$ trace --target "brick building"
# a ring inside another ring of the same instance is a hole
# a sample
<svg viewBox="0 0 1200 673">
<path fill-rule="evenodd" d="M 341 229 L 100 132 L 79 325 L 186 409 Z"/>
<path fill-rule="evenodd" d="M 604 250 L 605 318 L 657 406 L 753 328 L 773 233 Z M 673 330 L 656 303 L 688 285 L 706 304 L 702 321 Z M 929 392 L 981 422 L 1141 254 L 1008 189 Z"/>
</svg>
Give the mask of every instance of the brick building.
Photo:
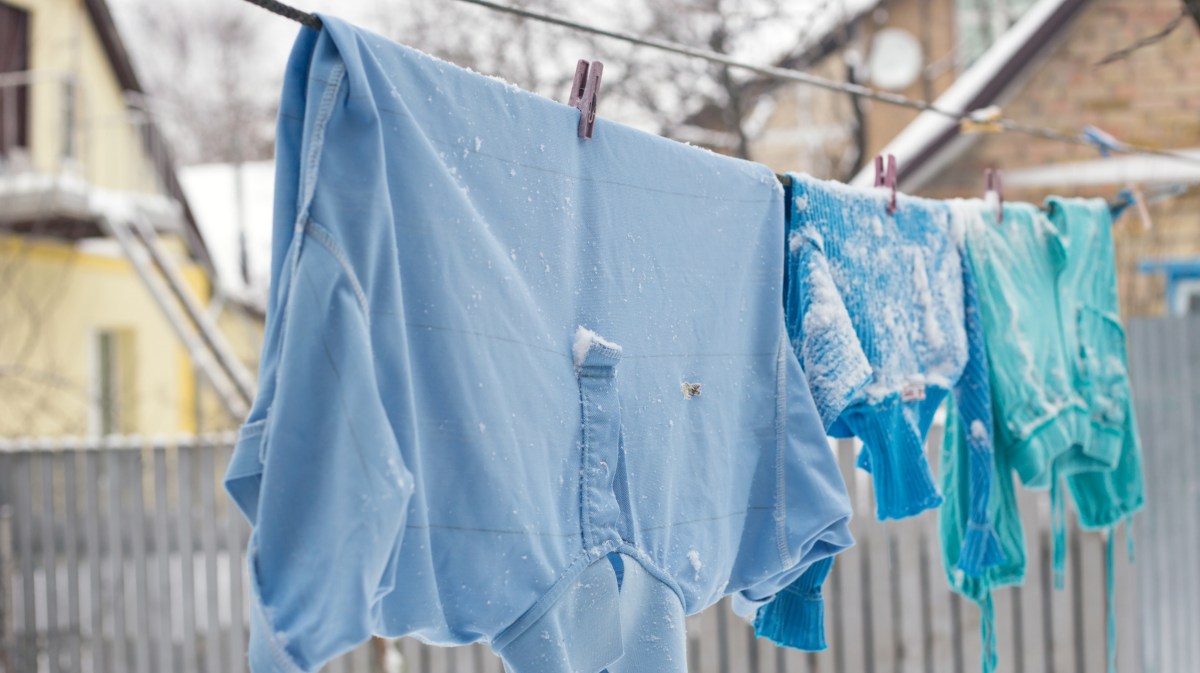
<svg viewBox="0 0 1200 673">
<path fill-rule="evenodd" d="M 1005 117 L 1074 134 L 1092 125 L 1125 142 L 1172 150 L 1200 160 L 1200 29 L 1188 18 L 1167 38 L 1108 65 L 1095 65 L 1105 56 L 1161 29 L 1183 11 L 1181 0 L 1020 0 L 884 0 L 844 21 L 836 48 L 828 50 L 811 69 L 827 76 L 856 71 L 866 85 L 877 86 L 867 68 L 846 69 L 844 62 L 870 64 L 875 36 L 885 29 L 901 29 L 914 37 L 921 51 L 921 72 L 898 93 L 961 112 L 999 105 Z M 1049 194 L 1099 196 L 1112 199 L 1129 183 L 1138 183 L 1148 196 L 1170 185 L 1169 196 L 1148 205 L 1153 227 L 1146 230 L 1132 208 L 1117 225 L 1117 254 L 1123 311 L 1128 315 L 1165 314 L 1169 290 L 1176 294 L 1175 310 L 1200 311 L 1200 219 L 1200 164 L 1155 157 L 1101 156 L 1099 149 L 1016 134 L 964 134 L 952 120 L 863 100 L 856 111 L 846 96 L 798 86 L 781 86 L 772 92 L 774 112 L 755 141 L 755 157 L 781 170 L 794 169 L 869 185 L 868 159 L 883 150 L 898 156 L 902 191 L 934 197 L 981 195 L 985 168 L 1004 170 L 1006 199 L 1039 203 Z M 830 155 L 841 151 L 857 158 L 849 175 L 831 169 Z"/>
</svg>

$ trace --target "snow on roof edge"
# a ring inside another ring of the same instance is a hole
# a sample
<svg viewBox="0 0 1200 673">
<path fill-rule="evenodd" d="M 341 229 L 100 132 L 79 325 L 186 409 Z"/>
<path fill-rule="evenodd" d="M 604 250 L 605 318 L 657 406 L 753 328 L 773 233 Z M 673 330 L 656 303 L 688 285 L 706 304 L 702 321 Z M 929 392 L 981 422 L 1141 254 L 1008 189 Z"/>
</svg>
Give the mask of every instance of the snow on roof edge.
<svg viewBox="0 0 1200 673">
<path fill-rule="evenodd" d="M 1200 169 L 1195 164 L 1169 157 L 1155 156 L 1119 156 L 1091 160 L 1059 163 L 1009 170 L 1003 175 L 1007 186 L 1056 187 L 1110 185 L 1132 182 L 1141 183 L 1163 183 L 1176 182 L 1188 184 L 1200 183 Z M 1177 150 L 1178 154 L 1200 160 L 1200 148 Z"/>
<path fill-rule="evenodd" d="M 1048 19 L 1070 0 L 1040 0 L 1014 24 L 969 68 L 958 77 L 951 86 L 936 99 L 933 106 L 958 113 L 966 112 L 965 108 L 986 85 L 991 82 Z M 884 154 L 894 154 L 901 166 L 915 157 L 927 146 L 948 130 L 957 126 L 957 122 L 936 113 L 922 112 L 880 151 Z M 858 186 L 870 186 L 873 182 L 873 168 L 869 163 L 855 175 L 850 184 Z"/>
</svg>

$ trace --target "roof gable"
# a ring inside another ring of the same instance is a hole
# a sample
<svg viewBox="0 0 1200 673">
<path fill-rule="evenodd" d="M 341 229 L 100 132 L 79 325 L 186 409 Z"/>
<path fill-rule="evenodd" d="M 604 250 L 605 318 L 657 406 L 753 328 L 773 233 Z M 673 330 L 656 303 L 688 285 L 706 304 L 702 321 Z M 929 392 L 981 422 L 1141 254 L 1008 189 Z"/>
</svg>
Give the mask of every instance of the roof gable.
<svg viewBox="0 0 1200 673">
<path fill-rule="evenodd" d="M 937 108 L 957 113 L 964 113 L 1004 102 L 1059 41 L 1072 23 L 1092 0 L 1039 0 L 932 104 Z M 960 134 L 958 121 L 933 112 L 922 112 L 880 151 L 884 154 L 894 154 L 897 158 L 900 186 L 909 191 L 918 189 L 936 174 L 938 170 L 963 153 L 979 137 Z M 874 177 L 866 166 L 851 181 L 857 185 L 870 185 Z"/>
<path fill-rule="evenodd" d="M 185 224 L 183 228 L 189 253 L 211 274 L 214 270 L 210 254 L 197 226 L 196 221 L 176 172 L 168 143 L 157 124 L 150 118 L 145 127 L 148 145 L 162 148 L 160 153 L 154 157 L 154 163 L 167 195 L 176 200 L 182 208 Z M 112 15 L 105 0 L 84 0 L 84 5 L 97 32 L 109 62 L 123 91 L 141 94 L 144 90 L 138 78 L 128 51 L 121 38 Z"/>
</svg>

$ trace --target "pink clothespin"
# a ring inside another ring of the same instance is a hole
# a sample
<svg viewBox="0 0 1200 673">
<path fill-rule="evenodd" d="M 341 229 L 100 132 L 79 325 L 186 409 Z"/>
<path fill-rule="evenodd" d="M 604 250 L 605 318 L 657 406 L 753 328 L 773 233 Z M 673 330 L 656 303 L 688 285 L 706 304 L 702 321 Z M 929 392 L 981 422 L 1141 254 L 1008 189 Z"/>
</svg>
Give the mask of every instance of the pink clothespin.
<svg viewBox="0 0 1200 673">
<path fill-rule="evenodd" d="M 1001 170 L 988 168 L 984 172 L 985 180 L 985 186 L 984 199 L 990 206 L 994 201 L 996 209 L 996 219 L 998 225 L 1003 222 L 1003 200 Z"/>
<path fill-rule="evenodd" d="M 578 129 L 578 138 L 592 139 L 600 83 L 603 70 L 603 62 L 580 59 L 577 64 L 568 105 L 579 109 L 581 114 Z"/>
<path fill-rule="evenodd" d="M 583 97 L 586 86 L 586 80 L 589 66 L 589 62 L 584 59 L 579 59 L 573 80 L 572 87 L 568 103 L 569 106 L 578 109 L 579 107 L 579 102 Z"/>
<path fill-rule="evenodd" d="M 897 167 L 895 155 L 890 154 L 886 154 L 886 171 L 885 168 L 885 159 L 884 155 L 878 155 L 875 159 L 875 187 L 889 187 L 891 191 L 887 212 L 890 214 L 895 214 L 897 207 L 896 195 L 897 173 Z"/>
</svg>

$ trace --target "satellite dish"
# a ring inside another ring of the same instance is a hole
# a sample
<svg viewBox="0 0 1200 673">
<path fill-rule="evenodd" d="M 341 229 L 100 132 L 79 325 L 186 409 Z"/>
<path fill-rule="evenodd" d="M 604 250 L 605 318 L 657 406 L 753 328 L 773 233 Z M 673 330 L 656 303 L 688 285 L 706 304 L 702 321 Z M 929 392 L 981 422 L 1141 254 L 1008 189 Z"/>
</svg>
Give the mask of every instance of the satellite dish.
<svg viewBox="0 0 1200 673">
<path fill-rule="evenodd" d="M 868 70 L 871 81 L 876 87 L 889 90 L 903 90 L 914 82 L 920 74 L 923 62 L 923 57 L 920 43 L 910 32 L 897 28 L 886 28 L 876 33 L 872 41 L 868 63 Z"/>
</svg>

